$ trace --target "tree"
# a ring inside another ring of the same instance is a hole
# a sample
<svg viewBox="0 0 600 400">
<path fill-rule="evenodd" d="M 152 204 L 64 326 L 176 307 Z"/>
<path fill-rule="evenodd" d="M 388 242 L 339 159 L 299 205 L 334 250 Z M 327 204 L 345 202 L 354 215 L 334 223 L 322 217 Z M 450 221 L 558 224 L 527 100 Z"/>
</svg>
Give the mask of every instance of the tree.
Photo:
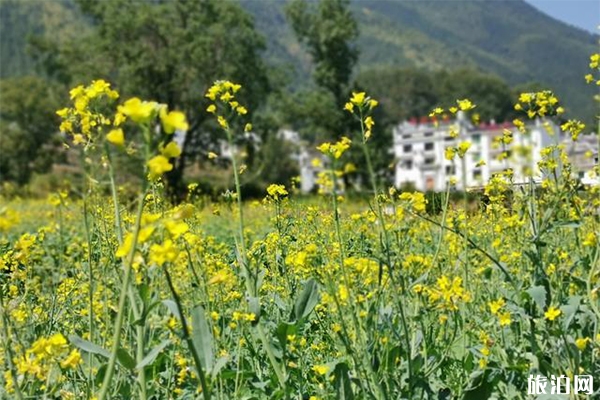
<svg viewBox="0 0 600 400">
<path fill-rule="evenodd" d="M 493 119 L 499 121 L 503 121 L 511 118 L 514 114 L 512 94 L 510 87 L 499 76 L 484 73 L 470 69 L 460 69 L 450 72 L 443 71 L 437 74 L 434 78 L 435 85 L 438 89 L 439 99 L 442 105 L 454 104 L 457 99 L 468 98 L 478 105 L 475 111 L 479 114 L 482 121 Z"/>
<path fill-rule="evenodd" d="M 208 128 L 205 93 L 208 87 L 217 79 L 227 79 L 240 83 L 244 87 L 241 98 L 251 111 L 257 108 L 269 89 L 266 69 L 259 54 L 264 47 L 262 37 L 256 32 L 252 19 L 237 3 L 213 0 L 201 1 L 169 0 L 142 1 L 130 0 L 114 0 L 110 1 L 78 0 L 81 10 L 94 21 L 95 28 L 90 35 L 58 47 L 59 61 L 52 62 L 54 69 L 59 62 L 69 72 L 75 84 L 103 77 L 114 83 L 124 97 L 135 96 L 168 104 L 170 108 L 184 111 L 191 126 L 185 138 L 182 155 L 173 171 L 167 176 L 170 188 L 176 192 L 182 190 L 184 168 L 216 145 L 215 137 L 210 133 L 218 130 Z"/>
<path fill-rule="evenodd" d="M 386 125 L 395 125 L 404 120 L 414 117 L 418 118 L 429 114 L 439 101 L 439 96 L 431 73 L 426 71 L 408 68 L 382 67 L 363 71 L 357 78 L 360 85 L 366 89 L 369 93 L 379 100 L 384 113 L 382 122 Z"/>
<path fill-rule="evenodd" d="M 352 80 L 353 71 L 359 55 L 355 42 L 359 34 L 358 25 L 350 9 L 348 0 L 322 0 L 317 4 L 299 0 L 293 0 L 286 9 L 287 16 L 299 41 L 305 44 L 314 64 L 313 79 L 317 89 L 303 91 L 297 94 L 289 108 L 289 114 L 304 137 L 318 141 L 334 139 L 346 136 L 358 139 L 357 132 L 360 128 L 356 120 L 342 109 L 352 91 L 362 91 L 362 87 Z M 391 156 L 388 150 L 392 140 L 390 131 L 379 121 L 369 142 L 376 171 L 386 176 Z M 365 165 L 364 154 L 358 143 L 351 148 L 346 157 L 347 161 L 357 165 Z M 359 168 L 356 177 L 363 182 L 367 182 L 366 168 Z M 381 118 L 381 112 L 376 110 L 375 118 Z"/>
<path fill-rule="evenodd" d="M 286 7 L 286 14 L 298 40 L 306 46 L 314 64 L 314 69 L 312 77 L 318 89 L 306 90 L 298 93 L 293 101 L 297 106 L 291 113 L 292 120 L 311 121 L 303 124 L 313 130 L 312 137 L 319 137 L 326 136 L 337 137 L 347 133 L 348 125 L 344 122 L 348 120 L 342 117 L 342 108 L 348 97 L 353 69 L 358 58 L 358 51 L 353 43 L 358 36 L 358 26 L 349 8 L 349 0 L 321 0 L 318 4 L 310 3 L 300 0 L 294 0 Z M 326 106 L 331 106 L 326 116 L 321 116 L 319 111 Z M 325 135 L 316 134 L 315 131 L 323 131 Z"/>
<path fill-rule="evenodd" d="M 45 172 L 52 164 L 58 145 L 56 108 L 58 103 L 52 86 L 40 78 L 30 76 L 26 77 L 5 79 L 0 81 L 0 148 L 2 152 L 0 159 L 0 181 L 10 181 L 20 184 L 26 184 L 33 172 Z"/>
<path fill-rule="evenodd" d="M 495 75 L 483 73 L 472 69 L 460 69 L 452 71 L 443 70 L 436 72 L 426 71 L 409 68 L 385 67 L 363 71 L 358 78 L 359 84 L 367 89 L 369 93 L 380 100 L 384 113 L 385 124 L 396 124 L 406 119 L 413 117 L 419 118 L 428 115 L 435 106 L 448 107 L 455 104 L 457 99 L 468 98 L 478 105 L 476 111 L 480 116 L 482 121 L 492 119 L 499 121 L 509 120 L 514 116 L 513 103 L 513 96 L 510 88 L 502 79 Z"/>
<path fill-rule="evenodd" d="M 358 58 L 358 49 L 351 43 L 357 39 L 359 33 L 357 23 L 348 7 L 349 0 L 322 0 L 318 3 L 317 10 L 309 10 L 309 4 L 301 0 L 294 0 L 289 5 L 286 10 L 289 21 L 299 41 L 306 44 L 316 66 L 312 77 L 317 85 L 330 91 L 335 97 L 339 104 L 343 104 L 346 99 L 347 86 L 352 75 L 354 66 Z"/>
</svg>

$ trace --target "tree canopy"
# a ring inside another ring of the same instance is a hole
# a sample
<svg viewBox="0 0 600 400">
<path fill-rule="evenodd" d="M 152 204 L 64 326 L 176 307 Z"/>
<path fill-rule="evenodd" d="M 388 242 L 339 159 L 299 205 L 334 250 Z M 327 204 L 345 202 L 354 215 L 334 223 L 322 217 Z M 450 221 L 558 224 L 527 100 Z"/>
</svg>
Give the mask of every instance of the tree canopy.
<svg viewBox="0 0 600 400">
<path fill-rule="evenodd" d="M 207 129 L 206 100 L 203 93 L 216 79 L 227 79 L 243 84 L 243 102 L 248 105 L 251 112 L 259 107 L 269 90 L 268 74 L 260 54 L 264 46 L 263 39 L 255 30 L 253 20 L 237 3 L 212 0 L 198 2 L 181 0 L 143 2 L 132 0 L 97 1 L 89 0 L 78 0 L 81 10 L 92 19 L 94 28 L 90 34 L 76 40 L 45 47 L 45 51 L 56 51 L 58 55 L 53 65 L 67 71 L 73 85 L 102 77 L 112 82 L 124 96 L 136 96 L 168 104 L 170 108 L 183 111 L 188 117 L 190 128 L 186 136 L 182 156 L 179 163 L 169 177 L 170 185 L 180 189 L 184 167 L 215 146 L 215 138 L 209 133 L 216 130 Z"/>
<path fill-rule="evenodd" d="M 11 181 L 21 184 L 27 183 L 33 172 L 44 172 L 55 160 L 57 141 L 57 119 L 55 113 L 58 104 L 53 87 L 39 77 L 23 77 L 0 80 L 0 148 L 2 152 L 0 159 L 0 179 L 4 181 Z M 55 124 L 48 122 L 53 120 Z"/>
</svg>

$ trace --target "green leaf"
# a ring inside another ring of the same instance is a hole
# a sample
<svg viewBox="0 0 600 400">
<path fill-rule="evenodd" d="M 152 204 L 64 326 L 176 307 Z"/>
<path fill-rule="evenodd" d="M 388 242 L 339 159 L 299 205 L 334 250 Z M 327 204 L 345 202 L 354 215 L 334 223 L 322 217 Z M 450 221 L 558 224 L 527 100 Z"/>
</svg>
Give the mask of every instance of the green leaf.
<svg viewBox="0 0 600 400">
<path fill-rule="evenodd" d="M 396 346 L 389 350 L 388 353 L 387 358 L 387 362 L 386 364 L 389 371 L 393 371 L 397 369 L 398 368 L 396 360 L 400 359 L 402 350 L 401 346 Z"/>
<path fill-rule="evenodd" d="M 229 357 L 225 356 L 226 357 L 221 357 L 217 359 L 214 366 L 212 370 L 212 378 L 215 379 L 218 375 L 222 368 L 226 366 L 228 361 L 229 361 Z"/>
<path fill-rule="evenodd" d="M 107 363 L 103 363 L 98 369 L 94 377 L 93 378 L 95 384 L 97 385 L 101 385 L 103 381 L 106 371 L 107 367 Z"/>
<path fill-rule="evenodd" d="M 163 299 L 162 304 L 166 306 L 173 315 L 177 317 L 179 321 L 181 321 L 181 317 L 176 303 L 172 300 L 164 300 Z"/>
<path fill-rule="evenodd" d="M 544 286 L 533 286 L 526 291 L 535 302 L 542 311 L 545 309 L 546 303 L 546 290 Z"/>
<path fill-rule="evenodd" d="M 304 288 L 302 292 L 295 302 L 295 306 L 294 311 L 296 320 L 299 320 L 308 316 L 312 311 L 318 302 L 319 299 L 318 286 L 317 282 L 312 278 L 305 283 Z"/>
<path fill-rule="evenodd" d="M 248 300 L 248 308 L 250 312 L 256 316 L 255 320 L 251 322 L 254 327 L 259 322 L 261 313 L 260 300 L 256 297 L 249 297 Z"/>
<path fill-rule="evenodd" d="M 275 331 L 277 339 L 278 339 L 282 349 L 285 349 L 287 344 L 287 336 L 297 333 L 297 328 L 296 324 L 293 324 L 285 322 L 281 322 L 277 327 L 276 331 Z"/>
<path fill-rule="evenodd" d="M 492 374 L 490 369 L 485 369 L 484 371 L 479 370 L 471 374 L 471 381 L 468 388 L 463 392 L 462 400 L 486 400 L 490 397 L 497 382 L 497 379 L 492 379 Z"/>
<path fill-rule="evenodd" d="M 121 365 L 130 370 L 133 370 L 136 366 L 135 360 L 132 357 L 125 349 L 121 348 L 120 347 L 117 351 L 117 359 Z"/>
<path fill-rule="evenodd" d="M 212 345 L 212 336 L 210 328 L 206 319 L 205 312 L 202 306 L 196 306 L 192 312 L 192 341 L 200 359 L 201 366 L 208 372 L 212 369 L 214 362 L 214 357 Z"/>
<path fill-rule="evenodd" d="M 135 369 L 140 369 L 152 364 L 156 358 L 167 346 L 171 344 L 171 340 L 167 339 L 155 347 L 136 365 Z"/>
<path fill-rule="evenodd" d="M 144 308 L 142 314 L 139 319 L 134 322 L 135 325 L 144 326 L 147 317 L 154 308 L 155 308 L 163 302 L 160 301 L 155 301 L 148 305 L 146 304 L 145 303 Z M 168 301 L 170 300 L 166 300 L 164 301 Z"/>
<path fill-rule="evenodd" d="M 138 287 L 138 292 L 142 301 L 145 307 L 149 302 L 150 298 L 150 289 L 148 285 L 147 284 L 143 284 Z"/>
<path fill-rule="evenodd" d="M 570 296 L 568 303 L 569 304 L 559 307 L 563 314 L 563 325 L 565 329 L 569 329 L 568 328 L 576 314 L 580 304 L 581 300 L 581 296 Z"/>
<path fill-rule="evenodd" d="M 85 340 L 80 337 L 76 335 L 70 335 L 69 338 L 70 343 L 76 347 L 84 351 L 92 354 L 96 354 L 102 356 L 106 358 L 110 358 L 110 352 L 100 346 L 93 343 L 89 341 Z"/>
<path fill-rule="evenodd" d="M 349 374 L 349 369 L 346 363 L 339 363 L 335 366 L 334 373 L 334 385 L 336 392 L 336 399 L 347 400 L 354 399 L 354 395 L 352 390 L 350 377 Z"/>
</svg>

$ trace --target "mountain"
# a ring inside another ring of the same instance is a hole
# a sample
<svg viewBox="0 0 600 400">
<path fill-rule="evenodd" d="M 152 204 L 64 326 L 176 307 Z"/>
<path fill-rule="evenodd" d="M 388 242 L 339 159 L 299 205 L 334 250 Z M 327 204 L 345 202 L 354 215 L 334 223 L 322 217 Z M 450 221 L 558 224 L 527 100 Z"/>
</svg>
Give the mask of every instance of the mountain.
<svg viewBox="0 0 600 400">
<path fill-rule="evenodd" d="M 497 74 L 513 86 L 536 81 L 554 90 L 570 110 L 580 116 L 590 117 L 598 112 L 593 100 L 594 89 L 584 83 L 590 53 L 598 51 L 598 36 L 555 20 L 521 0 L 489 0 L 471 1 L 443 0 L 352 0 L 351 8 L 359 23 L 360 35 L 357 45 L 360 51 L 359 70 L 385 66 L 411 67 L 429 70 L 454 69 L 469 67 Z M 86 28 L 87 24 L 71 0 L 36 1 L 0 0 L 0 78 L 32 72 L 35 63 L 26 51 L 28 35 L 46 34 L 59 39 L 69 37 Z M 289 67 L 296 82 L 306 83 L 310 75 L 310 57 L 296 40 L 285 18 L 286 0 L 240 0 L 241 5 L 254 16 L 257 28 L 264 34 L 267 44 L 266 57 L 272 64 Z"/>
<path fill-rule="evenodd" d="M 75 38 L 90 29 L 89 24 L 82 15 L 78 8 L 72 0 L 0 0 L 0 78 L 25 75 L 33 73 L 35 69 L 35 62 L 29 51 L 29 40 L 37 36 L 49 35 L 53 40 L 61 41 Z"/>
<path fill-rule="evenodd" d="M 481 0 L 477 1 L 441 0 L 352 0 L 351 8 L 359 23 L 360 35 L 357 45 L 360 51 L 358 69 L 363 70 L 383 66 L 414 67 L 428 70 L 472 68 L 499 75 L 512 86 L 536 81 L 553 90 L 576 115 L 588 117 L 595 115 L 598 111 L 593 101 L 594 89 L 585 83 L 583 76 L 588 73 L 589 56 L 598 50 L 599 36 L 566 24 L 547 16 L 522 0 Z M 303 78 L 310 75 L 310 59 L 299 45 L 285 20 L 285 0 L 242 0 L 241 4 L 254 16 L 257 27 L 263 32 L 267 40 L 269 56 L 277 65 L 295 65 L 299 76 Z"/>
</svg>

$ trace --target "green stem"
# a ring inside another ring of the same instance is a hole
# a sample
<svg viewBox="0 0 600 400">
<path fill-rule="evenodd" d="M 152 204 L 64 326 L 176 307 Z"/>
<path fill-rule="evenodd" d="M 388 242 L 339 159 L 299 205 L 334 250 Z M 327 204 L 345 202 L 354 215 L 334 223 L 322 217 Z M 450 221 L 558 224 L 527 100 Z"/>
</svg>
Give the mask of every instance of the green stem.
<svg viewBox="0 0 600 400">
<path fill-rule="evenodd" d="M 2 332 L 5 339 L 4 343 L 6 344 L 5 348 L 7 355 L 7 360 L 10 372 L 12 376 L 14 387 L 14 391 L 16 396 L 18 400 L 23 400 L 23 396 L 20 390 L 18 379 L 18 375 L 16 371 L 15 366 L 13 362 L 14 355 L 12 351 L 13 347 L 11 343 L 12 342 L 8 328 L 8 319 L 6 315 L 4 303 L 3 293 L 0 287 L 0 313 L 2 317 Z"/>
<path fill-rule="evenodd" d="M 246 285 L 246 289 L 250 297 L 258 298 L 258 289 L 256 286 L 256 273 L 250 271 L 249 264 L 247 258 L 247 253 L 244 232 L 244 219 L 240 180 L 236 157 L 233 148 L 233 138 L 230 130 L 226 128 L 226 132 L 230 148 L 232 149 L 232 165 L 236 190 L 237 203 L 239 215 L 238 226 L 240 238 L 240 260 L 245 271 L 246 277 L 245 281 Z M 277 378 L 279 384 L 284 391 L 286 390 L 285 381 L 285 374 L 284 370 L 277 361 L 272 350 L 271 344 L 264 333 L 263 329 L 259 320 L 256 326 L 259 338 L 261 341 Z"/>
<path fill-rule="evenodd" d="M 147 183 L 144 181 L 142 192 L 139 198 L 139 202 L 132 244 L 125 265 L 125 276 L 122 283 L 119 300 L 117 318 L 114 327 L 113 342 L 110 356 L 102 386 L 98 399 L 103 400 L 106 398 L 114 371 L 115 367 L 117 353 L 120 345 L 121 333 L 125 312 L 125 306 L 130 284 L 132 265 L 139 234 L 144 204 L 144 200 L 147 192 Z M 143 369 L 139 369 L 142 371 L 138 378 L 144 384 L 142 389 L 141 396 L 145 395 L 145 379 L 143 379 Z"/>
<path fill-rule="evenodd" d="M 518 291 L 519 289 L 517 285 L 506 268 L 495 258 L 488 252 L 479 246 L 471 239 L 467 238 L 468 244 L 488 258 L 488 259 L 498 267 L 505 276 L 506 280 Z M 457 230 L 441 224 L 436 221 L 422 215 L 416 214 L 415 215 L 433 224 L 457 235 L 464 238 L 464 233 Z"/>
<path fill-rule="evenodd" d="M 592 262 L 586 283 L 589 301 L 592 308 L 597 317 L 597 321 L 600 320 L 600 311 L 594 298 L 592 290 L 592 280 L 595 275 L 600 264 L 600 238 L 598 238 L 598 242 L 596 246 L 594 258 Z M 598 149 L 600 149 L 600 119 L 599 119 L 597 127 Z M 600 173 L 600 154 L 599 152 L 598 161 L 596 167 Z"/>
<path fill-rule="evenodd" d="M 104 147 L 105 152 L 108 162 L 110 185 L 114 211 L 115 215 L 115 228 L 119 245 L 123 245 L 123 228 L 119 208 L 119 204 L 111 155 L 108 143 L 105 142 Z M 139 364 L 144 357 L 144 327 L 136 326 L 136 360 Z M 137 305 L 135 295 L 133 291 L 133 287 L 129 283 L 121 287 L 126 287 L 127 294 L 135 320 L 139 320 L 141 315 Z M 146 399 L 146 386 L 145 371 L 143 368 L 138 370 L 138 381 L 140 388 L 140 395 L 141 399 Z M 144 131 L 144 137 L 146 137 L 146 159 L 150 153 L 148 145 L 149 141 L 147 127 L 143 127 Z M 140 198 L 143 212 L 143 203 L 147 193 L 147 181 L 144 180 L 143 189 L 142 188 L 143 196 Z M 140 220 L 136 222 L 136 229 L 139 229 Z M 134 243 L 137 243 L 137 235 Z M 128 265 L 131 266 L 132 262 L 131 260 Z"/>
<path fill-rule="evenodd" d="M 464 282 L 465 286 L 468 290 L 470 286 L 469 283 L 469 269 L 468 246 L 469 242 L 468 233 L 468 201 L 467 182 L 466 159 L 466 153 L 461 158 L 462 170 L 463 190 L 464 212 L 464 218 L 465 216 L 464 225 L 463 241 L 464 249 Z M 444 225 L 445 221 L 442 222 Z"/>
<path fill-rule="evenodd" d="M 111 191 L 112 198 L 114 207 L 115 229 L 117 234 L 117 238 L 120 245 L 123 241 L 123 233 L 122 226 L 119 209 L 119 204 L 114 174 L 114 170 L 112 164 L 112 160 L 108 146 L 108 143 L 105 143 L 105 154 L 107 158 L 108 162 L 109 176 Z"/>
<path fill-rule="evenodd" d="M 353 292 L 351 288 L 350 281 L 345 265 L 345 254 L 341 231 L 340 221 L 337 198 L 335 168 L 335 159 L 331 158 L 332 167 L 330 171 L 332 182 L 332 201 L 334 216 L 334 222 L 336 234 L 340 249 L 340 266 L 344 283 L 348 291 L 349 301 L 353 308 L 356 303 L 354 299 Z M 351 313 L 351 319 L 352 319 L 363 357 L 363 362 L 366 368 L 368 377 L 372 384 L 376 389 L 376 398 L 388 398 L 382 388 L 372 367 L 372 365 L 365 341 L 362 334 L 364 331 L 361 324 L 356 315 L 356 311 L 354 308 Z"/>
<path fill-rule="evenodd" d="M 88 268 L 88 284 L 89 320 L 89 340 L 94 343 L 94 313 L 93 309 L 94 291 L 93 266 L 92 265 L 92 246 L 90 230 L 88 218 L 87 194 L 84 194 L 83 204 L 84 208 L 84 221 L 88 250 L 87 248 Z M 92 358 L 93 356 L 90 352 L 88 361 L 89 365 L 88 380 L 88 385 L 91 386 L 93 373 L 92 372 Z"/>
<path fill-rule="evenodd" d="M 441 221 L 440 233 L 436 247 L 436 250 L 432 261 L 432 265 L 435 265 L 441 249 L 441 245 L 443 240 L 445 224 L 447 216 L 447 212 L 449 204 L 450 192 L 450 184 L 447 185 L 446 194 L 445 192 L 446 197 L 444 203 Z M 440 270 L 441 272 L 441 267 Z"/>
<path fill-rule="evenodd" d="M 205 372 L 203 368 L 196 348 L 192 339 L 191 339 L 189 326 L 185 317 L 180 297 L 176 291 L 169 273 L 166 267 L 161 268 L 165 275 L 169 288 L 171 292 L 177 308 L 182 326 L 183 335 L 196 365 L 202 389 L 203 398 L 206 400 L 210 400 L 211 396 L 207 382 Z"/>
<path fill-rule="evenodd" d="M 382 234 L 385 241 L 385 249 L 381 249 L 386 254 L 388 269 L 391 282 L 396 288 L 398 285 L 394 273 L 392 265 L 391 252 L 391 243 L 383 214 L 383 208 L 380 201 L 378 185 L 366 139 L 363 113 L 361 108 L 359 116 L 361 128 L 362 148 L 364 153 L 371 182 L 377 209 L 377 215 Z M 404 304 L 400 300 L 397 291 L 393 290 L 393 297 L 398 306 L 400 314 L 401 322 L 405 335 L 405 343 L 407 347 L 407 351 L 410 359 L 410 343 L 408 325 L 405 316 Z M 412 382 L 412 363 L 408 361 L 408 368 L 409 382 Z M 400 287 L 404 294 L 406 287 L 404 278 L 401 278 Z M 380 280 L 381 282 L 382 271 L 379 271 Z"/>
</svg>

